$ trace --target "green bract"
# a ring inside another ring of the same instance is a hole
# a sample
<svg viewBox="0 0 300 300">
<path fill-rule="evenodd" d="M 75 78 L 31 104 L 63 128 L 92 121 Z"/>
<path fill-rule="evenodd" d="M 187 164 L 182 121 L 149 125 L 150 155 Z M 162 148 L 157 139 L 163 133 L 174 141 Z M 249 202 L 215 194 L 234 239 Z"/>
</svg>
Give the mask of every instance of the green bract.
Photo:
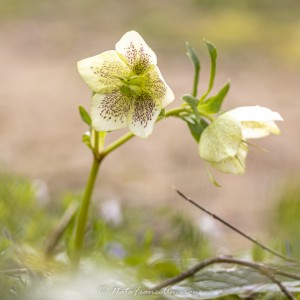
<svg viewBox="0 0 300 300">
<path fill-rule="evenodd" d="M 282 120 L 282 117 L 276 112 L 271 111 L 270 109 L 258 106 L 251 106 L 249 107 L 240 107 L 229 111 L 216 118 L 203 132 L 200 139 L 199 148 L 199 153 L 202 158 L 210 163 L 214 167 L 220 171 L 225 173 L 240 174 L 244 174 L 246 166 L 245 164 L 247 153 L 247 146 L 246 139 L 259 138 L 269 135 L 271 133 L 276 134 L 280 134 L 280 131 L 274 121 Z"/>
<path fill-rule="evenodd" d="M 112 50 L 104 52 L 98 55 L 78 61 L 78 71 L 86 83 L 95 93 L 92 98 L 91 112 L 92 126 L 96 131 L 110 131 L 127 127 L 137 136 L 144 138 L 151 134 L 155 122 L 161 110 L 174 100 L 174 94 L 164 80 L 157 66 L 157 59 L 155 54 L 149 47 L 138 33 L 134 31 L 130 31 L 125 34 L 116 45 L 116 51 Z"/>
</svg>

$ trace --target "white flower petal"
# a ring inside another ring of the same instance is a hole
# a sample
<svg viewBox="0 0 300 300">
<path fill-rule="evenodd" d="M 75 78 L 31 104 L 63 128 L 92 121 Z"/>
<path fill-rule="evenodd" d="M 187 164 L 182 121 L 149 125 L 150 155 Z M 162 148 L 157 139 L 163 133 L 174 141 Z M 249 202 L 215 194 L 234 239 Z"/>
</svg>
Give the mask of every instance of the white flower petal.
<svg viewBox="0 0 300 300">
<path fill-rule="evenodd" d="M 121 92 L 117 91 L 107 94 L 95 94 L 92 99 L 91 110 L 92 127 L 98 131 L 109 131 L 123 128 L 127 126 L 127 116 L 131 108 L 132 103 L 132 99 L 124 96 Z"/>
<path fill-rule="evenodd" d="M 229 118 L 223 115 L 213 121 L 203 132 L 200 139 L 199 148 L 199 153 L 202 158 L 207 161 L 217 163 L 226 159 L 234 157 L 237 155 L 242 139 L 242 130 L 240 124 L 233 119 Z"/>
<path fill-rule="evenodd" d="M 224 114 L 229 115 L 233 117 L 240 122 L 245 121 L 267 122 L 268 121 L 279 121 L 283 120 L 283 119 L 280 114 L 269 109 L 265 107 L 257 106 L 247 106 L 243 107 L 240 107 L 233 109 L 229 111 Z"/>
<path fill-rule="evenodd" d="M 87 84 L 94 92 L 99 93 L 103 93 L 110 92 L 115 89 L 119 87 L 121 83 L 119 77 L 123 76 L 127 76 L 130 72 L 130 70 L 126 64 L 122 61 L 118 55 L 115 50 L 111 50 L 102 53 L 98 55 L 81 60 L 77 64 L 79 73 Z"/>
<path fill-rule="evenodd" d="M 233 157 L 230 157 L 221 161 L 217 163 L 211 163 L 212 166 L 223 173 L 238 174 L 240 175 L 245 173 L 246 167 L 247 147 L 244 143 L 241 143 L 240 147 L 239 147 L 237 155 Z"/>
<path fill-rule="evenodd" d="M 144 94 L 138 97 L 137 97 L 130 113 L 129 112 L 128 121 L 129 129 L 136 135 L 142 138 L 146 138 L 152 133 L 155 122 L 162 108 L 160 102 Z"/>
<path fill-rule="evenodd" d="M 167 84 L 166 86 L 166 92 L 165 96 L 162 101 L 162 108 L 164 108 L 175 100 L 175 96 L 173 92 Z"/>
<path fill-rule="evenodd" d="M 244 139 L 252 139 L 261 138 L 267 136 L 271 133 L 276 135 L 280 135 L 280 130 L 277 125 L 273 121 L 265 122 L 261 122 L 245 121 L 247 122 L 242 122 L 242 132 Z"/>
<path fill-rule="evenodd" d="M 145 76 L 144 89 L 145 92 L 150 95 L 151 98 L 159 100 L 161 103 L 163 108 L 165 107 L 175 99 L 175 97 L 173 93 L 169 87 L 164 80 L 157 66 L 153 66 L 153 68 L 148 72 L 147 72 Z"/>
<path fill-rule="evenodd" d="M 157 73 L 162 83 L 164 84 L 165 88 L 165 94 L 162 100 L 162 108 L 165 108 L 168 104 L 172 103 L 175 99 L 175 96 L 173 92 L 167 84 L 164 79 L 158 67 L 155 67 L 154 69 Z"/>
<path fill-rule="evenodd" d="M 152 49 L 148 46 L 142 37 L 135 31 L 130 31 L 125 33 L 116 45 L 115 48 L 117 52 L 123 55 L 126 59 L 129 65 L 134 68 L 137 73 L 141 73 L 151 65 L 157 65 L 157 59 L 155 54 Z"/>
</svg>

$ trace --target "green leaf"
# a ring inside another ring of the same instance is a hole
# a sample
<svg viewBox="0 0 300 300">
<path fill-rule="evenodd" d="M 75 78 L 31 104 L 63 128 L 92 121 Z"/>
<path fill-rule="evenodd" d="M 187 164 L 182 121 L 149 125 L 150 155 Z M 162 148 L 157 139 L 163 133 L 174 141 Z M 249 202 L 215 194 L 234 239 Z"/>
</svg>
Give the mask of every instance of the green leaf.
<svg viewBox="0 0 300 300">
<path fill-rule="evenodd" d="M 199 101 L 196 97 L 189 95 L 184 95 L 183 94 L 182 99 L 186 102 L 192 107 L 197 107 L 197 106 L 199 102 Z"/>
<path fill-rule="evenodd" d="M 89 114 L 85 109 L 84 107 L 80 106 L 79 107 L 79 112 L 81 117 L 83 121 L 84 122 L 88 125 L 91 126 L 91 118 Z"/>
<path fill-rule="evenodd" d="M 186 116 L 183 116 L 182 119 L 186 122 L 193 137 L 196 141 L 198 143 L 200 139 L 201 135 L 204 130 L 208 125 L 203 119 L 195 117 L 194 115 L 190 115 Z"/>
<path fill-rule="evenodd" d="M 199 101 L 196 97 L 189 95 L 183 95 L 182 98 L 185 102 L 189 104 L 189 105 L 192 109 L 196 117 L 197 116 L 199 118 L 201 117 L 199 113 L 197 108 L 199 103 Z"/>
<path fill-rule="evenodd" d="M 187 42 L 186 44 L 187 50 L 187 55 L 193 64 L 195 68 L 196 69 L 200 69 L 200 61 L 198 55 L 191 45 Z"/>
<path fill-rule="evenodd" d="M 212 60 L 216 61 L 217 57 L 217 51 L 215 46 L 210 42 L 204 39 L 204 41 L 207 47 Z"/>
<path fill-rule="evenodd" d="M 214 114 L 219 112 L 221 108 L 223 102 L 230 88 L 230 83 L 227 83 L 218 93 L 218 94 L 208 99 L 203 103 L 201 103 L 198 105 L 198 109 L 201 114 L 201 110 L 202 111 L 209 114 Z"/>
<path fill-rule="evenodd" d="M 192 94 L 195 98 L 197 95 L 198 86 L 199 80 L 199 76 L 201 65 L 200 66 L 200 61 L 198 55 L 195 50 L 191 47 L 189 43 L 187 41 L 186 45 L 187 49 L 187 55 L 193 64 L 195 69 L 194 78 L 193 89 Z"/>
<path fill-rule="evenodd" d="M 209 52 L 211 62 L 210 77 L 209 83 L 207 91 L 203 94 L 200 100 L 200 102 L 203 102 L 212 89 L 214 84 L 215 75 L 216 71 L 216 66 L 217 52 L 216 48 L 213 44 L 206 40 L 204 40 Z"/>
</svg>

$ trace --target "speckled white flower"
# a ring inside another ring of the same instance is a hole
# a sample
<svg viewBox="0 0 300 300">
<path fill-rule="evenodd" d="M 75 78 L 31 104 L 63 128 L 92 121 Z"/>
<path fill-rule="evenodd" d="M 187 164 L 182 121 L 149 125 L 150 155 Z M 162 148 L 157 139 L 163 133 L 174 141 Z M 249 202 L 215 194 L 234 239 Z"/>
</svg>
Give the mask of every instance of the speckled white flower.
<svg viewBox="0 0 300 300">
<path fill-rule="evenodd" d="M 250 106 L 236 108 L 225 113 L 216 118 L 202 133 L 199 145 L 199 153 L 202 158 L 210 163 L 214 167 L 220 171 L 225 173 L 242 174 L 245 172 L 246 164 L 246 160 L 248 149 L 246 140 L 249 139 L 265 137 L 271 133 L 279 135 L 280 131 L 274 121 L 278 121 L 283 120 L 279 113 L 274 112 L 267 108 L 258 106 Z"/>
<path fill-rule="evenodd" d="M 91 113 L 92 125 L 95 130 L 100 131 L 110 131 L 124 128 L 128 126 L 131 132 L 140 137 L 145 138 L 151 134 L 156 120 L 161 110 L 174 100 L 174 94 L 164 80 L 157 66 L 157 59 L 155 54 L 149 47 L 138 33 L 134 31 L 130 31 L 125 34 L 116 45 L 115 50 L 110 50 L 89 58 L 84 59 L 78 62 L 78 71 L 86 83 L 95 93 L 92 98 Z"/>
</svg>

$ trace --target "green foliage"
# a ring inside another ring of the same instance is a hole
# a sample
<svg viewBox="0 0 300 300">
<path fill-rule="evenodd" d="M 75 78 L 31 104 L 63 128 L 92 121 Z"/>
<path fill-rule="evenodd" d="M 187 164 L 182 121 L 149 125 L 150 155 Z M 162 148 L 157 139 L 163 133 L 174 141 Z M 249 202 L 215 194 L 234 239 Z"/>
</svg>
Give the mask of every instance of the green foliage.
<svg viewBox="0 0 300 300">
<path fill-rule="evenodd" d="M 197 143 L 199 142 L 201 135 L 203 131 L 208 125 L 206 121 L 204 119 L 200 118 L 200 119 L 195 117 L 194 115 L 187 115 L 182 117 L 182 119 L 186 122 L 193 137 Z"/>
<path fill-rule="evenodd" d="M 194 81 L 192 94 L 195 98 L 197 95 L 197 93 L 199 81 L 199 76 L 201 65 L 200 66 L 200 61 L 198 55 L 195 51 L 190 45 L 189 43 L 186 43 L 187 51 L 187 55 L 193 64 L 194 66 L 195 71 L 194 72 Z"/>
<path fill-rule="evenodd" d="M 212 252 L 206 239 L 203 235 L 188 219 L 169 209 L 154 208 L 126 207 L 121 207 L 122 223 L 116 223 L 103 217 L 98 206 L 91 210 L 91 217 L 86 236 L 84 254 L 85 258 L 101 268 L 105 265 L 113 268 L 130 270 L 133 281 L 138 282 L 145 280 L 158 281 L 175 275 L 186 268 L 191 258 L 203 259 L 209 256 Z M 58 201 L 44 204 L 38 197 L 38 193 L 34 182 L 24 178 L 7 174 L 1 174 L 0 189 L 0 215 L 3 232 L 0 241 L 0 249 L 1 253 L 0 268 L 7 270 L 17 269 L 16 274 L 1 274 L 1 292 L 3 296 L 7 294 L 11 299 L 24 299 L 20 296 L 28 292 L 27 287 L 33 284 L 31 277 L 21 272 L 22 268 L 29 267 L 36 276 L 43 277 L 50 274 L 55 277 L 68 267 L 68 261 L 59 259 L 62 255 L 66 255 L 65 249 L 73 234 L 74 220 L 70 224 L 56 248 L 53 258 L 45 258 L 45 246 L 50 233 L 62 217 L 64 210 L 72 203 L 77 202 L 78 196 L 68 193 Z M 14 298 L 10 291 L 12 284 L 17 291 Z M 22 283 L 25 276 L 27 284 Z"/>
<path fill-rule="evenodd" d="M 199 59 L 198 55 L 191 45 L 187 42 L 186 44 L 187 50 L 187 55 L 193 64 L 195 69 L 199 72 L 199 71 L 201 67 L 200 63 L 200 59 Z"/>
<path fill-rule="evenodd" d="M 198 109 L 200 113 L 203 112 L 209 114 L 215 114 L 219 112 L 221 108 L 223 102 L 228 92 L 230 87 L 230 83 L 227 83 L 218 93 L 218 94 L 212 97 L 208 98 L 205 102 L 201 103 L 199 103 L 198 108 Z"/>
<path fill-rule="evenodd" d="M 6 236 L 11 236 L 16 240 L 20 241 L 37 242 L 43 235 L 45 231 L 50 229 L 53 224 L 49 215 L 49 208 L 46 203 L 42 203 L 44 199 L 37 199 L 36 195 L 38 188 L 37 184 L 19 176 L 14 176 L 7 174 L 0 174 L 0 217 L 2 229 L 3 229 L 7 232 Z"/>
<path fill-rule="evenodd" d="M 203 119 L 202 119 L 197 107 L 198 107 L 199 101 L 196 97 L 189 95 L 185 95 L 181 98 L 193 109 L 193 114 L 184 115 L 180 118 L 186 122 L 193 137 L 196 141 L 198 143 L 200 139 L 202 133 L 204 129 L 208 126 L 207 122 Z"/>
<path fill-rule="evenodd" d="M 86 237 L 83 264 L 101 271 L 102 277 L 88 277 L 95 287 L 108 281 L 111 286 L 136 286 L 143 288 L 142 281 L 152 285 L 177 275 L 206 258 L 215 256 L 206 238 L 189 219 L 169 208 L 158 208 L 131 206 L 120 207 L 122 218 L 117 222 L 104 216 L 101 207 L 106 204 L 94 202 Z M 65 195 L 58 201 L 42 205 L 34 182 L 21 177 L 1 173 L 0 192 L 2 235 L 0 241 L 0 269 L 11 271 L 0 273 L 1 299 L 7 300 L 14 299 L 41 299 L 34 294 L 36 290 L 41 289 L 44 299 L 56 299 L 52 291 L 61 285 L 61 276 L 68 276 L 68 260 L 61 258 L 66 256 L 65 249 L 73 234 L 74 220 L 69 226 L 57 246 L 52 258 L 45 258 L 44 245 L 50 232 L 59 221 L 66 207 L 79 200 L 78 196 L 70 193 Z M 272 299 L 281 297 L 277 286 L 256 271 L 245 267 L 219 266 L 206 268 L 191 278 L 173 286 L 164 294 L 154 299 L 215 299 L 221 297 L 227 299 L 241 299 L 246 293 L 258 299 L 271 297 Z M 282 232 L 284 233 L 296 226 L 293 230 L 297 231 L 299 190 L 295 187 L 284 192 L 278 207 L 280 214 L 275 222 L 282 222 Z M 297 296 L 299 292 L 299 282 L 291 281 L 287 278 L 279 277 Z M 264 257 L 260 249 L 254 248 L 252 254 L 254 260 L 262 261 Z M 192 295 L 187 293 L 176 296 L 176 291 L 182 290 L 198 292 Z M 67 289 L 78 290 L 78 282 Z M 48 279 L 50 275 L 52 288 L 49 290 Z M 288 266 L 277 266 L 287 272 Z M 30 273 L 22 271 L 24 267 L 30 268 Z M 105 278 L 106 268 L 110 273 L 109 278 Z M 115 272 L 121 277 L 114 279 Z M 45 298 L 48 292 L 53 296 Z M 82 275 L 81 283 L 87 276 Z M 295 235 L 291 242 L 299 238 Z M 290 271 L 297 271 L 294 266 Z M 290 204 L 293 209 L 289 209 Z"/>
<path fill-rule="evenodd" d="M 199 101 L 197 98 L 191 95 L 183 95 L 182 98 L 192 109 L 194 114 L 197 118 L 200 118 L 201 117 L 197 108 Z"/>
<path fill-rule="evenodd" d="M 208 88 L 206 92 L 204 93 L 200 99 L 200 103 L 204 101 L 212 89 L 213 87 L 215 78 L 216 70 L 217 51 L 215 46 L 213 44 L 206 40 L 204 40 L 209 52 L 211 65 L 210 70 L 210 76 Z"/>
<path fill-rule="evenodd" d="M 83 122 L 87 124 L 89 126 L 91 126 L 92 123 L 91 118 L 89 114 L 85 109 L 84 107 L 80 106 L 79 107 L 79 112 Z"/>
</svg>

